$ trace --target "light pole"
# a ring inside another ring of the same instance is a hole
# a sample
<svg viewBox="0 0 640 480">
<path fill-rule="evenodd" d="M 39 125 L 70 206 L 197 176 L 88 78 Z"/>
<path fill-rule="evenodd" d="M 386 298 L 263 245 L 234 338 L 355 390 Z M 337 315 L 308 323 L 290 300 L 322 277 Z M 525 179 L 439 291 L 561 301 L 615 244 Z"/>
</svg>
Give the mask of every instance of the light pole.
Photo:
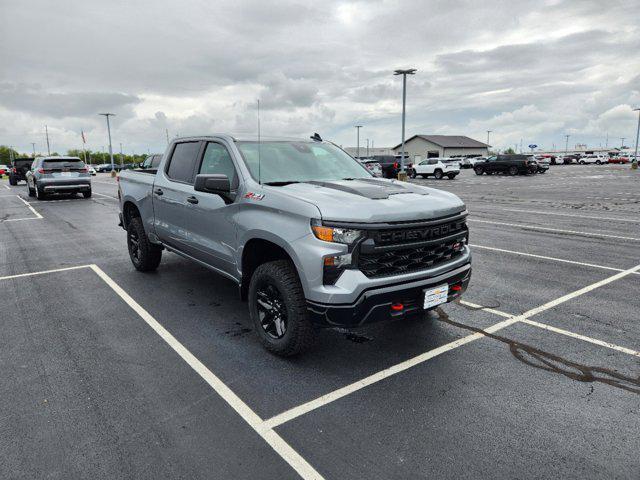
<svg viewBox="0 0 640 480">
<path fill-rule="evenodd" d="M 565 152 L 565 158 L 568 154 L 568 143 L 570 135 L 568 134 L 566 134 L 565 137 L 566 137 Z"/>
<path fill-rule="evenodd" d="M 490 130 L 485 131 L 487 132 L 487 144 L 489 147 L 490 143 L 489 145 L 490 138 L 490 134 L 492 131 Z"/>
<path fill-rule="evenodd" d="M 48 155 L 49 157 L 51 154 L 50 149 L 50 145 L 48 133 L 48 129 L 47 125 L 45 125 L 45 129 L 46 139 Z"/>
<path fill-rule="evenodd" d="M 621 149 L 625 148 L 624 147 L 624 140 L 627 138 L 625 137 L 621 137 Z"/>
<path fill-rule="evenodd" d="M 405 127 L 406 105 L 406 79 L 407 75 L 414 75 L 417 69 L 399 69 L 394 71 L 394 75 L 403 75 L 403 85 L 402 108 L 402 140 L 401 163 L 401 172 L 404 173 L 405 171 L 404 161 L 405 153 Z"/>
<path fill-rule="evenodd" d="M 638 144 L 640 133 L 640 108 L 637 108 L 632 111 L 638 111 L 638 123 L 636 137 L 636 141 L 634 159 L 633 164 L 635 164 L 637 168 L 638 158 Z"/>
<path fill-rule="evenodd" d="M 367 140 L 367 144 L 366 155 L 368 159 L 369 157 L 369 140 L 367 137 L 366 142 Z"/>
<path fill-rule="evenodd" d="M 35 144 L 37 143 L 33 142 L 30 144 L 32 144 L 33 152 L 33 156 L 35 159 L 36 155 Z"/>
<path fill-rule="evenodd" d="M 124 160 L 122 144 L 121 142 L 119 143 L 120 149 L 120 161 L 122 167 L 124 164 Z"/>
<path fill-rule="evenodd" d="M 112 177 L 116 176 L 115 171 L 114 161 L 112 147 L 111 135 L 110 128 L 110 124 L 109 117 L 111 116 L 115 116 L 115 114 L 111 113 L 99 113 L 99 115 L 105 116 L 108 130 L 109 150 L 111 165 L 111 175 Z"/>
<path fill-rule="evenodd" d="M 360 153 L 359 148 L 360 148 L 359 137 L 359 132 L 361 127 L 362 129 L 362 125 L 356 125 L 355 127 L 357 131 L 357 150 L 356 157 L 358 158 L 360 157 Z"/>
</svg>

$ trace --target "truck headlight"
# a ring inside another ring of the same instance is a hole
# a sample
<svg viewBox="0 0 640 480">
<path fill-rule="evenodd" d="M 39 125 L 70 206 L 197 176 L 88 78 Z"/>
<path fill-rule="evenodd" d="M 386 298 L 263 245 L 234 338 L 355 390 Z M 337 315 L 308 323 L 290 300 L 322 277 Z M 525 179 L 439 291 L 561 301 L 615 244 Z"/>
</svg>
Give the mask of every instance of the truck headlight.
<svg viewBox="0 0 640 480">
<path fill-rule="evenodd" d="M 322 225 L 321 222 L 312 220 L 311 227 L 314 234 L 318 239 L 329 242 L 345 244 L 350 245 L 363 235 L 361 230 L 337 227 L 330 227 Z"/>
</svg>

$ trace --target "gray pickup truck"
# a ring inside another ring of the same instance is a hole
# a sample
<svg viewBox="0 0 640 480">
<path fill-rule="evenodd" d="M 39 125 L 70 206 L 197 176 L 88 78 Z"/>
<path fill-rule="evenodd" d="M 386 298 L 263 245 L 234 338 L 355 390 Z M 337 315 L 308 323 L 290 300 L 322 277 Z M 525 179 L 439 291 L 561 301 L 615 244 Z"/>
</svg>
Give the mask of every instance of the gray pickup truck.
<svg viewBox="0 0 640 480">
<path fill-rule="evenodd" d="M 376 321 L 403 318 L 457 298 L 466 290 L 471 272 L 465 204 L 451 193 L 404 182 L 377 178 L 344 151 L 316 134 L 310 140 L 290 139 L 243 139 L 227 135 L 218 135 L 175 139 L 168 147 L 157 169 L 123 171 L 119 180 L 120 221 L 127 234 L 128 251 L 134 267 L 142 272 L 157 269 L 163 249 L 184 256 L 232 280 L 238 285 L 241 298 L 248 301 L 251 320 L 262 344 L 270 351 L 285 356 L 299 353 L 312 342 L 315 327 L 357 328 Z"/>
</svg>

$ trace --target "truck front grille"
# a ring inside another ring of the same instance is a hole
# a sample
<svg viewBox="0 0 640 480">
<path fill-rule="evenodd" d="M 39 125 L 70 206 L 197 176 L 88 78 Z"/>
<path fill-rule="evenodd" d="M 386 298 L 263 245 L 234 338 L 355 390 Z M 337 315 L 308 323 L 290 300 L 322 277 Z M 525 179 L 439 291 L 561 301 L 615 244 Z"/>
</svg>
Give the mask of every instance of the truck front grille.
<svg viewBox="0 0 640 480">
<path fill-rule="evenodd" d="M 357 267 L 369 278 L 398 275 L 432 268 L 452 260 L 462 255 L 459 243 L 468 240 L 468 231 L 464 218 L 451 221 L 444 220 L 434 225 L 428 225 L 423 228 L 417 227 L 399 228 L 369 231 L 367 240 L 361 244 L 357 257 Z"/>
</svg>

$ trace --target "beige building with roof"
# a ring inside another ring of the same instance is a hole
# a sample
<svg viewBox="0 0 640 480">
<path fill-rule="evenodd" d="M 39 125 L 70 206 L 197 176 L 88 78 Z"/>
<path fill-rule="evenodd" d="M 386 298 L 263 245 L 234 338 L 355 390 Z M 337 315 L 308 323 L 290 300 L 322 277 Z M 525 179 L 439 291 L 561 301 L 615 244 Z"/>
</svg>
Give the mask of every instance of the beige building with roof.
<svg viewBox="0 0 640 480">
<path fill-rule="evenodd" d="M 416 162 L 427 158 L 461 156 L 467 157 L 482 156 L 487 156 L 490 145 L 470 138 L 465 136 L 445 135 L 415 135 L 405 140 L 405 150 L 412 162 Z M 393 152 L 399 155 L 402 149 L 402 144 L 399 144 L 392 148 Z"/>
</svg>

